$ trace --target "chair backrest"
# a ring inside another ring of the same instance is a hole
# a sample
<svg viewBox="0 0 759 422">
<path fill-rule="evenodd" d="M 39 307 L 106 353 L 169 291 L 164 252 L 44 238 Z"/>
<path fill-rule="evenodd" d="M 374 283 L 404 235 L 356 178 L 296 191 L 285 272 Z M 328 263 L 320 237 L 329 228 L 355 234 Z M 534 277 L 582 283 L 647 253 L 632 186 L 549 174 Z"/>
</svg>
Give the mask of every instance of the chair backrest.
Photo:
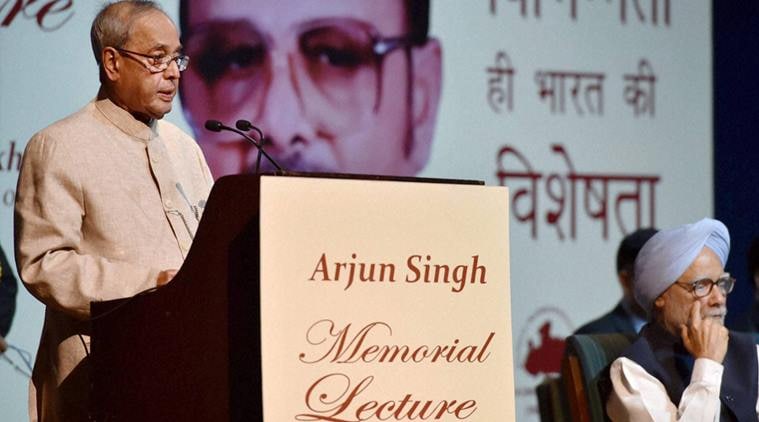
<svg viewBox="0 0 759 422">
<path fill-rule="evenodd" d="M 538 406 L 541 422 L 561 422 L 570 421 L 567 399 L 561 378 L 556 376 L 547 376 L 541 383 L 536 386 L 536 393 L 538 401 Z"/>
<path fill-rule="evenodd" d="M 606 369 L 630 344 L 636 338 L 636 334 L 627 334 L 614 333 L 610 334 L 573 335 L 568 338 L 562 370 L 566 390 L 573 420 L 583 422 L 603 422 L 608 420 L 605 413 L 605 397 L 603 397 L 599 388 L 599 381 L 604 375 Z"/>
</svg>

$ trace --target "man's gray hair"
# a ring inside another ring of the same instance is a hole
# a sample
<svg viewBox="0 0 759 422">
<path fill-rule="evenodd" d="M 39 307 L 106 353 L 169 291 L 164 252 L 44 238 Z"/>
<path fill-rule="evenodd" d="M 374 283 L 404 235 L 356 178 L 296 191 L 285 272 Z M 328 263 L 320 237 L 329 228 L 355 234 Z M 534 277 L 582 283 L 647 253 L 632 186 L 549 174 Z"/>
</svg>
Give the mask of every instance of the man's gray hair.
<svg viewBox="0 0 759 422">
<path fill-rule="evenodd" d="M 149 0 L 124 0 L 105 4 L 93 21 L 90 34 L 93 53 L 98 64 L 102 69 L 102 52 L 105 47 L 110 47 L 121 48 L 127 43 L 130 34 L 130 30 L 137 18 L 148 12 L 157 11 L 166 14 L 156 2 Z"/>
</svg>

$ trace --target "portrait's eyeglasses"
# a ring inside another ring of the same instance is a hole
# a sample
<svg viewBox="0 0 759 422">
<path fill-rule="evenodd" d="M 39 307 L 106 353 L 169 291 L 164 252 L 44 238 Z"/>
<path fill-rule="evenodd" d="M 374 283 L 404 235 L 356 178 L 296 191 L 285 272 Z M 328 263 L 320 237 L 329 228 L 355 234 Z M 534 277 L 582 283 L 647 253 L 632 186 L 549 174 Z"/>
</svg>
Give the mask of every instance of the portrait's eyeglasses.
<svg viewBox="0 0 759 422">
<path fill-rule="evenodd" d="M 708 296 L 715 285 L 719 288 L 722 294 L 726 295 L 732 292 L 736 279 L 728 275 L 720 277 L 718 280 L 713 280 L 706 278 L 687 283 L 683 282 L 676 282 L 677 285 L 693 293 L 696 298 L 701 298 Z"/>
<path fill-rule="evenodd" d="M 169 66 L 171 62 L 175 62 L 180 72 L 181 72 L 187 69 L 189 62 L 189 56 L 181 54 L 175 55 L 150 55 L 132 51 L 116 47 L 114 47 L 117 51 L 131 55 L 141 57 L 147 59 L 146 61 L 138 60 L 141 63 L 152 73 L 164 72 Z"/>
<path fill-rule="evenodd" d="M 376 111 L 382 94 L 383 59 L 397 49 L 410 47 L 412 43 L 408 36 L 381 37 L 372 25 L 352 19 L 320 19 L 301 26 L 284 39 L 272 40 L 268 34 L 262 34 L 248 21 L 239 21 L 198 25 L 190 29 L 183 43 L 195 60 L 185 84 L 198 78 L 207 90 L 207 104 L 216 115 L 227 115 L 244 110 L 249 117 L 257 117 L 261 110 L 275 72 L 283 69 L 274 69 L 276 63 L 285 63 L 298 95 L 307 99 L 319 98 L 322 102 L 320 106 L 339 111 L 339 115 L 350 121 L 356 112 L 370 109 Z M 273 56 L 283 57 L 287 60 L 277 60 Z"/>
</svg>

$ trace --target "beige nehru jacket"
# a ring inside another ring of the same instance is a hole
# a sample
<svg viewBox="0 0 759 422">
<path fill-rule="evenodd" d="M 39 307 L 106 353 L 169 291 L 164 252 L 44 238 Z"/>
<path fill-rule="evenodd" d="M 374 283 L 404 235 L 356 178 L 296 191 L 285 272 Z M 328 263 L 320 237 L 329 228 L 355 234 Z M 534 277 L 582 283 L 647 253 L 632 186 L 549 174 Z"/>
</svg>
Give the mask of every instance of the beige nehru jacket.
<svg viewBox="0 0 759 422">
<path fill-rule="evenodd" d="M 16 258 L 20 276 L 28 290 L 46 306 L 45 321 L 32 381 L 31 417 L 46 421 L 78 420 L 87 398 L 86 365 L 80 365 L 86 353 L 78 334 L 89 344 L 89 302 L 126 297 L 155 286 L 158 273 L 163 270 L 179 268 L 189 249 L 213 181 L 201 151 L 192 138 L 168 122 L 158 121 L 150 128 L 106 99 L 92 102 L 76 113 L 46 128 L 33 136 L 26 148 L 18 183 L 15 211 Z"/>
</svg>

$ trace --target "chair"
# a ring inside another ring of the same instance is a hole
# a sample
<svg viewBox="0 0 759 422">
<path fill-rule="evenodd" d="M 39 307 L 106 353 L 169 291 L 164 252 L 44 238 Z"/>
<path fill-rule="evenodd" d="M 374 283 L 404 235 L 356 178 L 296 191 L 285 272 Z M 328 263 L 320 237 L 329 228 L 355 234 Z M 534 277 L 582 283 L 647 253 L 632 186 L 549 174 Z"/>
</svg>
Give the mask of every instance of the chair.
<svg viewBox="0 0 759 422">
<path fill-rule="evenodd" d="M 586 422 L 601 422 L 608 421 L 605 411 L 605 394 L 601 390 L 609 386 L 598 385 L 606 369 L 631 343 L 636 337 L 634 333 L 626 334 L 613 334 L 573 335 L 567 338 L 565 354 L 562 366 L 562 376 L 567 394 L 570 412 L 573 421 Z"/>
<path fill-rule="evenodd" d="M 569 422 L 569 409 L 566 394 L 564 388 L 562 378 L 555 376 L 547 376 L 541 383 L 536 386 L 536 392 L 541 422 Z"/>
</svg>

